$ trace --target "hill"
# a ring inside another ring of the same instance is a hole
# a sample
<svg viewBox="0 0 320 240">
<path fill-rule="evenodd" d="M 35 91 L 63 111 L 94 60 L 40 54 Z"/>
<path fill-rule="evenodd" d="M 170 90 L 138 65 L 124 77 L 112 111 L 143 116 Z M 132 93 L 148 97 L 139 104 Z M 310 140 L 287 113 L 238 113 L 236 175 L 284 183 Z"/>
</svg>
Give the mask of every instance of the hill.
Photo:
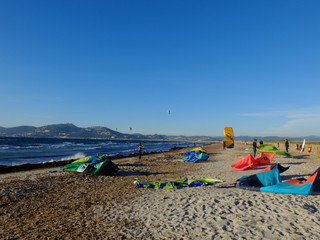
<svg viewBox="0 0 320 240">
<path fill-rule="evenodd" d="M 222 141 L 224 137 L 220 136 L 213 137 L 207 136 L 185 136 L 181 135 L 175 136 L 171 136 L 155 134 L 151 135 L 145 135 L 137 133 L 129 134 L 122 133 L 113 130 L 106 127 L 99 126 L 95 126 L 84 128 L 78 127 L 70 123 L 64 124 L 56 124 L 48 125 L 40 127 L 28 126 L 22 126 L 14 127 L 10 128 L 0 127 L 0 137 L 23 137 L 46 138 L 83 138 L 88 139 L 92 138 L 97 139 L 135 139 L 164 140 L 189 141 Z M 320 141 L 320 137 L 316 136 L 298 137 L 291 138 L 289 137 L 267 136 L 268 137 L 250 136 L 236 136 L 235 139 L 237 141 L 251 141 L 255 138 L 259 140 L 277 140 L 281 141 L 287 138 L 291 141 L 301 141 L 306 138 L 309 141 Z"/>
<path fill-rule="evenodd" d="M 81 128 L 74 125 L 75 124 L 67 123 L 65 124 L 55 124 L 43 126 L 42 127 L 24 126 L 8 128 L 0 127 L 0 137 L 23 137 L 46 138 L 84 138 L 88 139 L 92 138 L 97 139 L 139 139 L 162 140 L 184 140 L 189 139 L 194 141 L 195 137 L 191 137 L 177 136 L 169 137 L 165 135 L 154 134 L 152 135 L 145 135 L 136 133 L 132 134 L 126 134 L 115 131 L 106 127 L 96 126 L 89 127 L 85 128 Z M 196 137 L 197 140 L 213 140 L 208 137 Z"/>
</svg>

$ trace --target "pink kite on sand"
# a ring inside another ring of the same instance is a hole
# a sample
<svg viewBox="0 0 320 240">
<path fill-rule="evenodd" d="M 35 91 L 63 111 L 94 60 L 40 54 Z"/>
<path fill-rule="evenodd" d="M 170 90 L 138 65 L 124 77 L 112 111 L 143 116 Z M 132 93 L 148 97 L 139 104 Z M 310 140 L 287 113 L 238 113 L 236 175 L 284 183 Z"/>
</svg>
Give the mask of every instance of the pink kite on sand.
<svg viewBox="0 0 320 240">
<path fill-rule="evenodd" d="M 257 166 L 267 165 L 271 163 L 274 157 L 274 154 L 272 153 L 267 153 L 261 152 L 257 158 L 256 159 L 250 154 L 242 158 L 236 162 L 231 166 L 231 168 L 236 170 L 241 171 L 253 169 Z"/>
</svg>

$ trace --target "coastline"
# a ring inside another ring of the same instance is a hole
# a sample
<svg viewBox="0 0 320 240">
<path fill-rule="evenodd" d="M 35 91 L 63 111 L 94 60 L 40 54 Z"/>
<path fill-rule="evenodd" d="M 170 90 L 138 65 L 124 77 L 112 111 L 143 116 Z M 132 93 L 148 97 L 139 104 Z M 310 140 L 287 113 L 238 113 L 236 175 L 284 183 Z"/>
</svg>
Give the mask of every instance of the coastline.
<svg viewBox="0 0 320 240">
<path fill-rule="evenodd" d="M 193 163 L 185 163 L 179 162 L 188 148 L 146 155 L 140 160 L 135 156 L 114 160 L 120 170 L 115 176 L 92 176 L 63 172 L 48 173 L 49 169 L 45 169 L 5 174 L 0 174 L 1 193 L 0 198 L 0 238 L 6 239 L 15 238 L 25 238 L 118 239 L 264 239 L 316 239 L 320 238 L 319 221 L 320 196 L 310 196 L 256 192 L 234 188 L 218 188 L 211 186 L 177 189 L 173 190 L 134 188 L 133 180 L 148 181 L 157 181 L 176 180 L 184 178 L 213 178 L 231 182 L 244 175 L 257 173 L 259 170 L 237 171 L 230 168 L 233 163 L 249 153 L 245 144 L 236 142 L 234 149 L 222 150 L 222 143 L 212 143 L 203 147 L 211 154 L 209 160 Z M 291 149 L 294 159 L 276 155 L 275 161 L 291 168 L 282 175 L 286 178 L 306 177 L 319 166 L 318 154 L 301 153 Z"/>
<path fill-rule="evenodd" d="M 119 140 L 115 141 L 104 141 L 93 139 L 68 139 L 69 141 L 60 138 L 50 139 L 13 138 L 4 138 L 2 141 L 0 156 L 0 174 L 10 172 L 30 170 L 40 168 L 55 167 L 65 165 L 80 158 L 97 154 L 103 154 L 108 155 L 110 159 L 117 159 L 137 156 L 136 147 L 139 142 L 129 140 L 123 141 Z M 145 146 L 144 154 L 151 154 L 165 151 L 169 151 L 175 148 L 186 147 L 191 146 L 191 142 L 179 141 L 149 141 L 142 141 Z M 197 145 L 207 144 L 207 142 L 198 142 Z M 196 143 L 192 143 L 194 146 Z"/>
<path fill-rule="evenodd" d="M 3 174 L 10 173 L 27 171 L 39 169 L 44 169 L 55 168 L 63 166 L 72 162 L 79 159 L 72 159 L 68 160 L 64 160 L 51 162 L 35 163 L 30 163 L 18 165 L 10 166 L 0 165 L 0 175 Z M 125 159 L 123 158 L 137 157 L 139 153 L 133 153 L 126 156 L 119 154 L 115 156 L 110 156 L 109 159 L 114 160 Z M 149 153 L 144 153 L 145 157 L 147 155 L 161 153 L 159 152 L 147 152 Z M 173 147 L 173 148 L 168 151 L 171 151 L 177 149 L 182 149 L 182 147 Z M 164 152 L 169 152 L 167 151 L 161 151 Z"/>
</svg>

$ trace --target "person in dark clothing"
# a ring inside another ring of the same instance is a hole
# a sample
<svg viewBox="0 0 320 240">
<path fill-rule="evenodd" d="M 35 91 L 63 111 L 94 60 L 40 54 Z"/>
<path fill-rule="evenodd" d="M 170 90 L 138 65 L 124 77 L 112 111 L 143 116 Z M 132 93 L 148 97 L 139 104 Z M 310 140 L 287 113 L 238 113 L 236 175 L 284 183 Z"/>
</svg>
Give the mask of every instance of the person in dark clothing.
<svg viewBox="0 0 320 240">
<path fill-rule="evenodd" d="M 264 144 L 263 141 L 264 140 L 260 140 L 259 144 L 260 142 L 260 146 Z"/>
<path fill-rule="evenodd" d="M 143 147 L 144 147 L 141 143 L 141 141 L 138 146 L 138 150 L 139 158 L 140 160 L 142 156 Z"/>
<path fill-rule="evenodd" d="M 289 144 L 288 139 L 285 139 L 285 144 L 286 152 L 289 152 Z"/>
<path fill-rule="evenodd" d="M 253 144 L 253 153 L 255 159 L 257 148 L 257 139 L 254 139 Z"/>
</svg>

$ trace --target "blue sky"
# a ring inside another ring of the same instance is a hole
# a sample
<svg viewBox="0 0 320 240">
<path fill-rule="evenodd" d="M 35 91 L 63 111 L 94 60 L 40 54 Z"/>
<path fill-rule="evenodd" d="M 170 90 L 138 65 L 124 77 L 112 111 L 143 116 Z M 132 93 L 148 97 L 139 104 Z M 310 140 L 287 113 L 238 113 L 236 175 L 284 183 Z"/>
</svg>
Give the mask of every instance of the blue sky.
<svg viewBox="0 0 320 240">
<path fill-rule="evenodd" d="M 142 1 L 77 1 L 3 0 L 0 9 L 0 116 L 0 126 L 9 127 L 24 125 L 41 126 L 60 123 L 72 123 L 80 127 L 103 126 L 122 132 L 150 134 L 222 136 L 224 126 L 232 126 L 236 135 L 263 136 L 297 136 L 320 135 L 320 27 L 320 1 L 258 1 L 254 0 L 232 1 L 175 1 L 158 1 L 154 0 Z"/>
</svg>

